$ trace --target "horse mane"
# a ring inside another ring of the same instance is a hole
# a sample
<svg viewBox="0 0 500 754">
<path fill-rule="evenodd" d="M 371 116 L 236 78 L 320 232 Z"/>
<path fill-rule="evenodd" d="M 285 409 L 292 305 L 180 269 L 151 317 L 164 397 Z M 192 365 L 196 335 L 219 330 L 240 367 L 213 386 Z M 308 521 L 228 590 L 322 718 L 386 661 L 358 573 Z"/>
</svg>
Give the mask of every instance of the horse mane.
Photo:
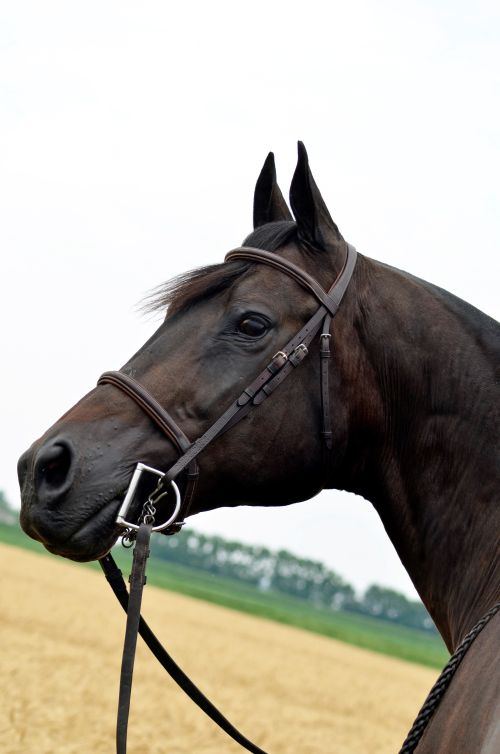
<svg viewBox="0 0 500 754">
<path fill-rule="evenodd" d="M 151 313 L 167 310 L 170 317 L 188 309 L 200 301 L 209 299 L 227 289 L 239 278 L 249 270 L 254 267 L 254 263 L 236 261 L 200 267 L 181 274 L 153 289 L 150 294 L 146 296 L 141 307 L 144 312 Z M 265 224 L 257 228 L 245 238 L 242 244 L 269 251 L 275 251 L 285 244 L 297 238 L 296 223 L 292 221 L 279 221 Z"/>
</svg>

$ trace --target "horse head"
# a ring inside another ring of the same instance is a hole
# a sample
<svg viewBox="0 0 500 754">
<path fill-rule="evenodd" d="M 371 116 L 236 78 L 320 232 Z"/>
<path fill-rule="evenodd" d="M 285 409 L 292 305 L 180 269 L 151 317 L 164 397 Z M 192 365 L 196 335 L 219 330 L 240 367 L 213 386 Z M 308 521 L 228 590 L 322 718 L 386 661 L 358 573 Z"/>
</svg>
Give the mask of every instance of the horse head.
<svg viewBox="0 0 500 754">
<path fill-rule="evenodd" d="M 318 309 L 319 300 L 288 274 L 252 259 L 235 259 L 184 275 L 161 288 L 152 305 L 167 312 L 163 323 L 120 372 L 140 383 L 166 409 L 184 435 L 193 440 L 200 437 Z M 111 384 L 99 384 L 40 437 L 19 460 L 19 477 L 22 490 L 21 524 L 25 531 L 55 553 L 77 560 L 97 559 L 107 552 L 120 533 L 115 520 L 137 462 L 166 471 L 174 464 L 179 452 L 136 403 Z M 334 416 L 327 450 L 321 437 L 322 407 L 320 380 L 319 338 L 311 344 L 309 356 L 262 409 L 253 411 L 206 447 L 198 459 L 200 474 L 190 502 L 190 514 L 221 506 L 250 505 L 283 505 L 311 498 L 325 486 L 345 487 L 345 457 L 348 450 L 350 415 L 356 404 L 355 371 L 347 346 L 353 342 L 354 290 L 349 289 L 332 330 L 332 350 L 335 354 L 335 370 L 329 362 L 329 400 Z M 327 291 L 345 265 L 349 248 L 331 217 L 312 176 L 304 146 L 299 143 L 299 156 L 289 195 L 295 222 L 277 184 L 273 154 L 268 155 L 256 185 L 254 200 L 254 231 L 244 240 L 244 246 L 272 252 L 310 276 Z M 186 472 L 177 479 L 182 494 L 186 493 Z M 138 515 L 138 501 L 132 513 Z"/>
</svg>

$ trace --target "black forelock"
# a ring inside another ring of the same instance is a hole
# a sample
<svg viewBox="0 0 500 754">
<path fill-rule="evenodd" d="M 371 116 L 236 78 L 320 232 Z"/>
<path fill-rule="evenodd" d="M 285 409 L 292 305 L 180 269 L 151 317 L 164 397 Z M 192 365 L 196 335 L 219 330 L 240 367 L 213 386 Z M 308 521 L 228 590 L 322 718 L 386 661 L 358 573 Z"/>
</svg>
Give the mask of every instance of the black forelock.
<svg viewBox="0 0 500 754">
<path fill-rule="evenodd" d="M 291 241 L 297 239 L 297 226 L 295 222 L 286 220 L 268 223 L 257 228 L 245 238 L 243 245 L 269 251 L 275 251 L 282 246 Z"/>
<path fill-rule="evenodd" d="M 163 311 L 167 309 L 172 315 L 188 308 L 201 300 L 205 300 L 229 288 L 233 282 L 255 265 L 251 261 L 233 261 L 204 267 L 182 274 L 158 287 L 144 300 L 143 309 L 147 312 Z M 266 224 L 257 228 L 245 238 L 243 245 L 269 251 L 275 251 L 292 240 L 296 239 L 296 223 L 292 221 L 280 221 Z"/>
</svg>

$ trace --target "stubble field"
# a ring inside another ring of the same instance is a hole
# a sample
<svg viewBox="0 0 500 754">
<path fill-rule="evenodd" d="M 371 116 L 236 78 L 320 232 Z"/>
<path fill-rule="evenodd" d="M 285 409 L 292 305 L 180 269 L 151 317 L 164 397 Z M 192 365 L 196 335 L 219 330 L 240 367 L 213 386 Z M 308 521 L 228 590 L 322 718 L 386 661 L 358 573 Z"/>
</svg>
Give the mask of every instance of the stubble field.
<svg viewBox="0 0 500 754">
<path fill-rule="evenodd" d="M 374 653 L 291 627 L 278 624 L 148 586 L 143 611 L 153 629 L 183 668 L 234 724 L 271 754 L 395 754 L 438 672 Z M 6 754 L 112 754 L 124 616 L 101 575 L 55 558 L 49 558 L 0 544 L 0 568 L 3 577 L 0 598 L 1 689 L 0 694 L 0 752 Z M 129 733 L 129 754 L 235 754 L 243 750 L 223 735 L 174 685 L 143 646 L 138 647 Z"/>
</svg>

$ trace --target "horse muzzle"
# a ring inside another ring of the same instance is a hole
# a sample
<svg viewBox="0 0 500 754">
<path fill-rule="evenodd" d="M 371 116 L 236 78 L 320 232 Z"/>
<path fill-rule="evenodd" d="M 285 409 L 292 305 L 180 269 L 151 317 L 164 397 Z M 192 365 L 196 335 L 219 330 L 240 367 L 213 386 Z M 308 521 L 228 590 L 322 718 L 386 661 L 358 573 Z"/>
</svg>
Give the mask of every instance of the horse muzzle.
<svg viewBox="0 0 500 754">
<path fill-rule="evenodd" d="M 91 474 L 87 480 L 81 470 L 82 462 L 77 457 L 73 443 L 66 436 L 58 436 L 35 444 L 20 457 L 18 464 L 18 474 L 21 491 L 21 506 L 20 521 L 22 529 L 31 537 L 39 541 L 51 552 L 79 561 L 93 560 L 105 554 L 115 542 L 120 530 L 115 521 L 128 479 L 108 477 L 108 484 L 94 482 Z"/>
</svg>

